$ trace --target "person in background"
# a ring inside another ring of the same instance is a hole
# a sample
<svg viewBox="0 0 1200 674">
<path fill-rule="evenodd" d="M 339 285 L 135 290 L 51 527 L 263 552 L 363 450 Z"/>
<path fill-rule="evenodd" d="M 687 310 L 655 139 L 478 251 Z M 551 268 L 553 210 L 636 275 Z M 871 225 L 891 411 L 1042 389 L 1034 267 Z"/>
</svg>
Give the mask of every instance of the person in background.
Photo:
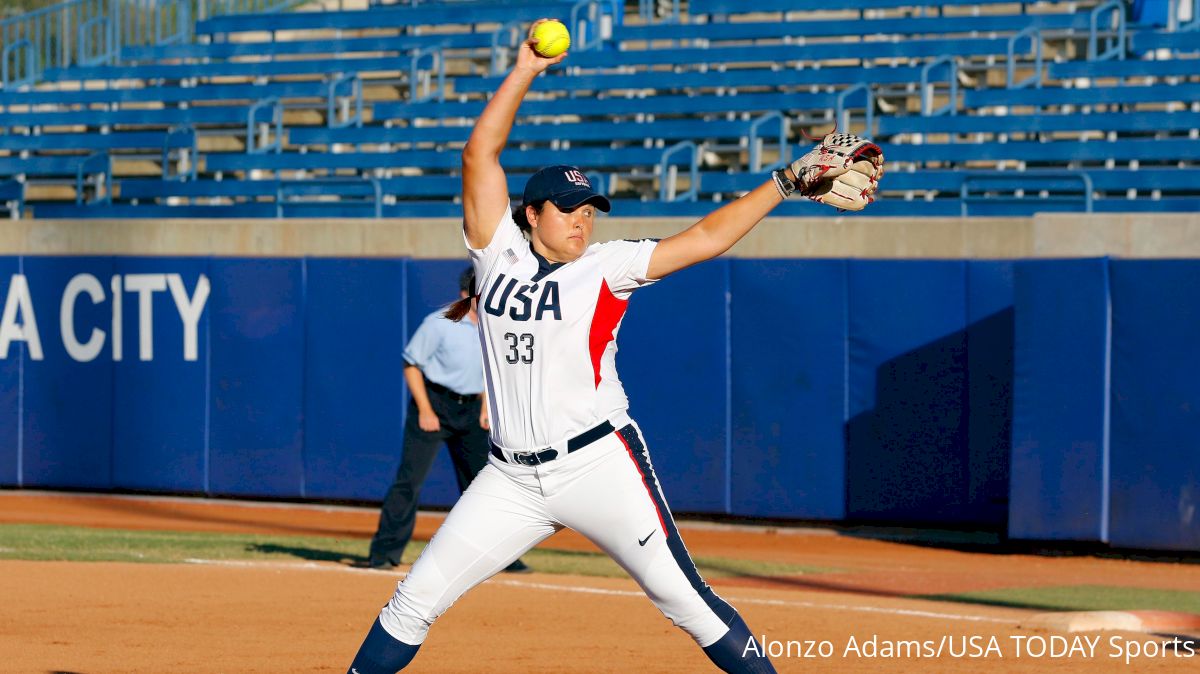
<svg viewBox="0 0 1200 674">
<path fill-rule="evenodd" d="M 413 533 L 420 489 L 441 446 L 445 444 L 449 450 L 460 491 L 464 491 L 487 462 L 489 453 L 489 419 L 484 397 L 483 368 L 475 305 L 474 301 L 465 321 L 455 322 L 444 317 L 442 307 L 425 318 L 404 351 L 404 374 L 411 396 L 404 434 L 400 466 L 383 502 L 377 530 L 371 542 L 368 563 L 373 569 L 390 569 L 400 564 L 403 552 Z M 460 298 L 470 298 L 474 282 L 474 270 L 469 267 L 459 277 Z M 504 570 L 511 572 L 524 572 L 530 569 L 518 558 Z"/>
</svg>

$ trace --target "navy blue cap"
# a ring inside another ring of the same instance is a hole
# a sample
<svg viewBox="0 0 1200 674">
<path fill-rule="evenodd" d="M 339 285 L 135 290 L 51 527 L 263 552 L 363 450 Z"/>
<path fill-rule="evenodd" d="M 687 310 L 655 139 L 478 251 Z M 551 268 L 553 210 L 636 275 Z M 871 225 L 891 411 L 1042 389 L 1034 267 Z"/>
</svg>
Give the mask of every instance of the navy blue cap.
<svg viewBox="0 0 1200 674">
<path fill-rule="evenodd" d="M 527 205 L 541 201 L 550 201 L 561 210 L 571 210 L 585 203 L 591 203 L 606 214 L 611 208 L 610 201 L 603 195 L 593 190 L 591 183 L 583 172 L 577 167 L 566 165 L 556 165 L 541 169 L 528 179 L 523 194 L 523 204 Z"/>
</svg>

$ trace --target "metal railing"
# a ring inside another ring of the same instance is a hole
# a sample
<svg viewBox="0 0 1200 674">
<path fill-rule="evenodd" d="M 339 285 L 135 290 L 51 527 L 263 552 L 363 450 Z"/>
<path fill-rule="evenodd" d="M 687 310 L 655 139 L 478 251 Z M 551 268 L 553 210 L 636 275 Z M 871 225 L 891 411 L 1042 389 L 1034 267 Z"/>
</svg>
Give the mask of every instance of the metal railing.
<svg viewBox="0 0 1200 674">
<path fill-rule="evenodd" d="M 115 42 L 113 12 L 118 3 L 113 0 L 70 0 L 57 5 L 35 10 L 0 21 L 0 44 L 3 44 L 3 86 L 29 84 L 38 80 L 45 69 L 66 67 L 83 61 L 96 51 L 110 52 Z"/>
<path fill-rule="evenodd" d="M 1121 0 L 1111 0 L 1089 11 L 1090 24 L 1087 51 L 1087 59 L 1091 61 L 1115 58 L 1123 60 L 1125 57 L 1126 43 L 1125 5 Z M 1115 31 L 1115 34 L 1103 35 L 1108 30 Z M 1108 23 L 1112 27 L 1104 27 L 1104 22 Z"/>
<path fill-rule="evenodd" d="M 0 179 L 0 211 L 7 211 L 9 219 L 16 220 L 21 218 L 24 210 L 25 192 L 25 184 L 17 179 Z"/>
<path fill-rule="evenodd" d="M 1042 87 L 1043 59 L 1043 43 L 1040 29 L 1034 26 L 1029 26 L 1010 37 L 1007 44 L 1006 63 L 1006 88 L 1024 88 L 1031 84 L 1038 88 Z M 1030 44 L 1030 49 L 1035 55 L 1034 73 L 1019 82 L 1016 78 L 1017 58 L 1017 48 L 1022 37 L 1028 37 Z"/>
<path fill-rule="evenodd" d="M 948 113 L 952 115 L 957 114 L 958 102 L 958 64 L 956 56 L 944 55 L 929 62 L 922 67 L 920 84 L 921 110 L 923 116 L 936 116 Z M 934 108 L 935 89 L 934 82 L 931 78 L 934 69 L 942 65 L 947 66 L 947 77 L 945 81 L 948 85 L 947 102 L 939 108 Z"/>
<path fill-rule="evenodd" d="M 301 4 L 306 0 L 66 0 L 57 5 L 31 11 L 0 21 L 0 88 L 29 85 L 37 82 L 45 70 L 67 68 L 74 65 L 116 64 L 119 60 L 121 49 L 128 46 L 159 45 L 191 41 L 196 20 L 231 14 L 280 11 Z"/>
<path fill-rule="evenodd" d="M 685 201 L 696 201 L 699 193 L 699 164 L 700 148 L 693 141 L 682 141 L 664 150 L 660 160 L 659 172 L 660 186 L 659 200 L 664 202 Z M 678 190 L 678 183 L 679 175 L 677 163 L 672 161 L 670 157 L 681 152 L 689 152 L 688 161 L 689 189 L 681 194 Z"/>
<path fill-rule="evenodd" d="M 772 122 L 776 123 L 777 135 L 775 139 L 778 155 L 777 161 L 768 168 L 772 169 L 790 162 L 791 156 L 791 147 L 787 141 L 787 137 L 789 126 L 787 119 L 780 112 L 774 111 L 763 114 L 751 123 L 747 139 L 749 147 L 749 167 L 752 172 L 761 172 L 765 166 L 763 157 L 767 136 L 762 134 L 761 129 Z"/>
<path fill-rule="evenodd" d="M 372 215 L 375 219 L 381 218 L 384 201 L 381 181 L 374 176 L 352 177 L 329 176 L 296 180 L 281 180 L 276 189 L 276 218 L 283 219 L 286 214 L 287 206 L 294 204 L 315 203 L 336 203 L 346 205 L 356 202 L 340 198 L 348 196 L 364 197 L 360 202 L 370 208 Z M 330 202 L 329 187 L 334 187 L 339 197 L 337 202 Z"/>
<path fill-rule="evenodd" d="M 638 14 L 645 22 L 668 22 L 675 23 L 679 21 L 681 13 L 680 0 L 638 0 Z"/>
<path fill-rule="evenodd" d="M 835 126 L 847 133 L 851 133 L 852 123 L 849 104 L 849 100 L 853 95 L 861 92 L 863 98 L 864 120 L 864 136 L 874 136 L 874 111 L 875 103 L 873 90 L 866 83 L 857 83 L 846 88 L 837 95 L 835 103 Z"/>
<path fill-rule="evenodd" d="M 960 187 L 961 217 L 968 217 L 970 204 L 988 202 L 1032 204 L 1080 204 L 1083 212 L 1092 213 L 1094 187 L 1092 179 L 1086 172 L 1070 170 L 1034 170 L 1007 172 L 966 172 Z M 1013 194 L 1004 193 L 1003 183 L 1016 183 L 1015 187 L 1009 188 Z M 984 194 L 972 195 L 972 187 L 980 190 Z M 1033 196 L 1025 195 L 1027 191 L 1037 193 Z M 1077 186 L 1080 191 L 1076 193 L 1073 189 Z"/>
<path fill-rule="evenodd" d="M 215 16 L 251 13 L 261 13 L 279 11 L 301 4 L 307 0 L 196 0 L 196 4 L 202 11 L 197 18 L 210 18 Z"/>
</svg>

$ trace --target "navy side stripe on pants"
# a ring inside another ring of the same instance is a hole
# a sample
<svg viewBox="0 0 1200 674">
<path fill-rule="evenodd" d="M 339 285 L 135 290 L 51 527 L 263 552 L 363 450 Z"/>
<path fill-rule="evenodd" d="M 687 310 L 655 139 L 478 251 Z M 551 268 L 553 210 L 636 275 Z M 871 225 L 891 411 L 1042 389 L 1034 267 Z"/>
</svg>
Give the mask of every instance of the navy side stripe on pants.
<svg viewBox="0 0 1200 674">
<path fill-rule="evenodd" d="M 693 588 L 702 598 L 709 607 L 727 626 L 737 617 L 736 611 L 713 591 L 701 577 L 682 540 L 658 484 L 646 447 L 635 427 L 631 424 L 618 430 L 617 435 L 625 445 L 641 476 L 662 523 L 668 547 L 679 567 Z"/>
</svg>

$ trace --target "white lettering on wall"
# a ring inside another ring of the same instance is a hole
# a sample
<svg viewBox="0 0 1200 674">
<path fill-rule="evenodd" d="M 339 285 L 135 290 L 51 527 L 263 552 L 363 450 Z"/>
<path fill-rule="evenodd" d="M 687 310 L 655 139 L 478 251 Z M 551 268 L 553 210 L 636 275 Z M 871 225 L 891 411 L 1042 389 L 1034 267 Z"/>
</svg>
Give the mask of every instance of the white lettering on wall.
<svg viewBox="0 0 1200 674">
<path fill-rule="evenodd" d="M 139 360 L 144 361 L 149 361 L 153 359 L 153 293 L 166 290 L 166 274 L 129 274 L 124 277 L 125 288 L 129 291 L 138 293 L 139 338 Z"/>
<path fill-rule="evenodd" d="M 171 274 L 166 277 L 168 285 L 183 324 L 184 333 L 184 341 L 183 348 L 185 361 L 197 361 L 198 341 L 198 323 L 210 292 L 210 284 L 205 274 L 200 275 L 192 298 L 189 300 L 182 279 L 179 274 Z"/>
<path fill-rule="evenodd" d="M 114 275 L 111 280 L 112 298 L 112 357 L 114 362 L 121 362 L 123 355 L 123 330 L 122 295 L 123 291 L 121 275 Z"/>
<path fill-rule="evenodd" d="M 137 332 L 139 361 L 152 361 L 154 356 L 153 308 L 155 293 L 169 291 L 182 326 L 182 356 L 185 361 L 197 361 L 199 356 L 199 324 L 211 292 L 210 279 L 204 274 L 198 274 L 193 291 L 189 294 L 185 280 L 179 273 L 113 275 L 108 285 L 111 292 L 107 297 L 103 281 L 91 273 L 81 273 L 70 277 L 60 297 L 59 330 L 64 348 L 68 356 L 76 362 L 92 362 L 105 350 L 106 341 L 110 344 L 112 361 L 119 362 L 123 357 L 123 330 L 124 298 L 126 293 L 135 293 L 137 297 Z M 14 273 L 10 280 L 0 316 L 0 360 L 8 358 L 13 342 L 24 342 L 30 359 L 41 361 L 44 357 L 32 297 L 26 275 Z M 84 294 L 94 306 L 111 300 L 111 326 L 92 327 L 88 333 L 81 334 L 75 318 Z"/>
<path fill-rule="evenodd" d="M 68 283 L 62 297 L 60 308 L 60 325 L 64 347 L 72 359 L 81 362 L 89 362 L 95 359 L 103 348 L 106 335 L 102 330 L 93 327 L 86 343 L 79 342 L 74 328 L 74 316 L 76 301 L 79 294 L 86 292 L 94 305 L 101 302 L 105 299 L 103 288 L 94 275 L 84 273 L 74 276 Z"/>
<path fill-rule="evenodd" d="M 25 275 L 18 274 L 11 277 L 2 317 L 0 317 L 0 358 L 7 358 L 10 344 L 15 341 L 24 341 L 28 346 L 30 358 L 39 361 L 43 359 L 43 352 L 28 284 Z"/>
</svg>

